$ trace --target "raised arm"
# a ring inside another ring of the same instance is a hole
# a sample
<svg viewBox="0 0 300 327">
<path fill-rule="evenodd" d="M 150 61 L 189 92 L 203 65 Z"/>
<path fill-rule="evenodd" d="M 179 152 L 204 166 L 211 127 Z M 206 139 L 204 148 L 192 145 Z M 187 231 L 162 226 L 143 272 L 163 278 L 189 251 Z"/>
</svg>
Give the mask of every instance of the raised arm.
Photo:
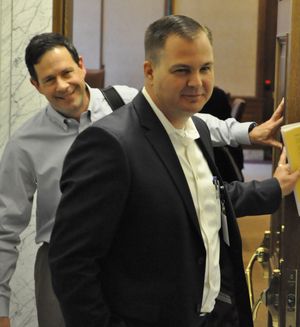
<svg viewBox="0 0 300 327">
<path fill-rule="evenodd" d="M 275 137 L 283 121 L 284 100 L 282 100 L 280 104 L 273 114 L 270 119 L 255 127 L 249 132 L 249 128 L 254 122 L 250 122 L 240 123 L 233 118 L 229 118 L 225 120 L 221 120 L 209 114 L 201 113 L 194 114 L 206 122 L 210 130 L 213 146 L 226 146 L 224 145 L 237 146 L 240 144 L 259 144 L 269 146 L 274 146 L 280 148 L 282 147 L 282 143 L 278 141 Z"/>
<path fill-rule="evenodd" d="M 249 127 L 252 123 L 251 122 L 241 123 L 237 121 L 237 120 L 233 118 L 229 118 L 225 120 L 221 120 L 216 117 L 209 114 L 202 113 L 198 113 L 194 115 L 205 121 L 210 131 L 212 142 L 214 147 L 230 145 L 235 147 L 241 144 L 251 144 L 248 133 Z"/>
</svg>

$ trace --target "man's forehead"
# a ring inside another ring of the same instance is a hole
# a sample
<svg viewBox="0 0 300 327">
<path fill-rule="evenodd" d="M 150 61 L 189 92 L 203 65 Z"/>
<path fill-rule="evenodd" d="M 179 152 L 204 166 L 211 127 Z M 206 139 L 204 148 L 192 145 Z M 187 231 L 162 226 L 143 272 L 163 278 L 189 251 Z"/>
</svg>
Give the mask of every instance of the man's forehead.
<svg viewBox="0 0 300 327">
<path fill-rule="evenodd" d="M 213 49 L 208 39 L 197 39 L 189 40 L 175 36 L 174 38 L 169 40 L 164 49 L 160 53 L 161 57 L 170 62 L 175 61 L 171 64 L 188 64 L 189 62 L 194 63 L 194 61 L 201 62 L 201 66 L 206 64 L 212 65 L 214 61 Z"/>
<path fill-rule="evenodd" d="M 67 58 L 73 60 L 73 58 L 71 54 L 66 47 L 62 46 L 57 46 L 47 50 L 39 59 L 37 63 L 37 65 L 42 62 L 49 59 L 52 60 L 57 57 L 57 58 L 61 58 L 62 57 Z"/>
<path fill-rule="evenodd" d="M 205 39 L 211 44 L 211 42 L 209 39 L 208 34 L 201 30 L 197 31 L 199 32 L 189 35 L 183 35 L 176 33 L 172 33 L 168 35 L 165 41 L 165 46 L 167 43 L 168 42 L 176 40 L 180 40 L 184 42 L 191 43 L 195 42 L 196 40 L 200 38 Z"/>
<path fill-rule="evenodd" d="M 69 52 L 65 47 L 61 47 L 57 48 L 53 48 L 44 53 L 40 60 L 33 66 L 39 79 L 44 79 L 48 77 L 69 69 L 74 69 L 74 65 L 78 66 Z"/>
</svg>

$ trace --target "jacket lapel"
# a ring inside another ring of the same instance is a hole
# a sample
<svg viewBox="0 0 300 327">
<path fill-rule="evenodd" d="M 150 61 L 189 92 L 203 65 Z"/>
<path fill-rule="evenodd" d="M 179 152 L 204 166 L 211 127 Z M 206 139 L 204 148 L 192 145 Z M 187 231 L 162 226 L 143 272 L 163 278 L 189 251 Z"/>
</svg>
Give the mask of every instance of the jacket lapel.
<svg viewBox="0 0 300 327">
<path fill-rule="evenodd" d="M 197 216 L 190 191 L 183 171 L 179 160 L 169 137 L 164 128 L 155 114 L 149 104 L 140 92 L 133 101 L 133 105 L 139 118 L 141 125 L 144 129 L 146 137 L 165 167 L 181 197 L 185 205 L 187 212 L 199 234 L 201 235 L 200 229 Z"/>
</svg>

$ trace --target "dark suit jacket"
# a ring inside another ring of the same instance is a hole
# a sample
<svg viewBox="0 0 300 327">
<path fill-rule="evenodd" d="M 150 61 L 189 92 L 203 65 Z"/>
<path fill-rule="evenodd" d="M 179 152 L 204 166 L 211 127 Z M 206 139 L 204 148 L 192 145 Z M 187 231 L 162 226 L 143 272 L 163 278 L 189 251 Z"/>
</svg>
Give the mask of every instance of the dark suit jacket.
<svg viewBox="0 0 300 327">
<path fill-rule="evenodd" d="M 170 140 L 160 122 L 141 93 L 131 103 L 99 121 L 79 135 L 66 157 L 61 184 L 62 196 L 50 244 L 49 256 L 54 289 L 61 304 L 67 327 L 122 326 L 189 327 L 199 326 L 198 310 L 201 304 L 205 266 L 205 251 L 192 198 L 180 164 Z M 241 241 L 230 197 L 237 214 L 241 216 L 248 214 L 262 214 L 275 211 L 279 204 L 281 195 L 278 183 L 274 178 L 265 182 L 239 183 L 231 184 L 225 194 L 231 248 L 222 243 L 221 260 L 222 282 L 236 297 L 242 327 L 252 326 L 248 297 L 243 268 Z M 196 124 L 201 136 L 201 147 L 214 174 L 218 174 L 213 161 L 209 132 L 205 124 L 197 118 Z"/>
</svg>

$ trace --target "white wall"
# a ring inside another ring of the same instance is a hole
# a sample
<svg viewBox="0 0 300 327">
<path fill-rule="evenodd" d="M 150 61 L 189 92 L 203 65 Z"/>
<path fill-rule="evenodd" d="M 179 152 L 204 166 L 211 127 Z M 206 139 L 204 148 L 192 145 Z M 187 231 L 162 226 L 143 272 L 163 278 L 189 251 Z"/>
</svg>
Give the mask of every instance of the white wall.
<svg viewBox="0 0 300 327">
<path fill-rule="evenodd" d="M 245 1 L 235 0 L 227 0 L 223 3 L 218 0 L 176 0 L 176 4 L 175 8 L 176 14 L 182 14 L 187 15 L 206 25 L 212 30 L 213 38 L 215 61 L 216 84 L 235 95 L 250 96 L 255 96 L 256 79 L 257 41 L 258 17 L 258 10 L 259 0 L 249 0 Z"/>
<path fill-rule="evenodd" d="M 164 15 L 164 0 L 154 0 L 150 1 L 140 0 L 104 0 L 103 27 L 103 58 L 101 58 L 100 47 L 101 9 L 100 0 L 74 0 L 73 29 L 73 41 L 78 50 L 79 54 L 83 56 L 85 65 L 88 69 L 99 69 L 101 59 L 105 66 L 105 84 L 126 84 L 140 88 L 143 84 L 143 65 L 144 53 L 143 44 L 144 32 L 147 26 L 154 20 Z"/>
<path fill-rule="evenodd" d="M 188 15 L 209 26 L 213 30 L 216 77 L 216 84 L 222 87 L 234 95 L 249 96 L 255 96 L 258 14 L 258 8 L 259 0 L 249 0 L 245 1 L 235 0 L 226 0 L 222 5 L 219 0 L 175 0 L 175 13 Z M 105 65 L 105 84 L 126 84 L 140 88 L 143 83 L 143 63 L 144 57 L 143 40 L 145 30 L 150 23 L 164 15 L 164 0 L 104 0 L 104 26 L 103 61 Z M 89 51 L 92 56 L 97 57 L 97 46 L 96 41 L 89 45 Z M 95 23 L 95 14 L 98 10 L 96 6 L 94 14 L 89 16 L 90 25 Z M 87 42 L 86 37 L 82 35 L 82 41 L 76 38 L 76 44 L 79 48 L 81 42 Z M 75 19 L 86 20 L 84 11 L 81 11 L 81 16 Z"/>
<path fill-rule="evenodd" d="M 116 84 L 126 84 L 137 88 L 141 88 L 143 84 L 143 72 L 144 50 L 143 41 L 144 37 L 144 33 L 148 25 L 153 21 L 163 16 L 164 12 L 164 0 L 153 0 L 149 1 L 143 0 L 106 0 L 104 11 L 104 31 L 103 58 L 105 66 L 105 85 Z"/>
<path fill-rule="evenodd" d="M 79 54 L 83 56 L 85 65 L 89 69 L 100 69 L 100 47 L 96 45 L 100 45 L 101 13 L 101 0 L 73 0 L 73 7 L 74 5 L 73 14 L 73 42 L 77 49 Z"/>
</svg>

